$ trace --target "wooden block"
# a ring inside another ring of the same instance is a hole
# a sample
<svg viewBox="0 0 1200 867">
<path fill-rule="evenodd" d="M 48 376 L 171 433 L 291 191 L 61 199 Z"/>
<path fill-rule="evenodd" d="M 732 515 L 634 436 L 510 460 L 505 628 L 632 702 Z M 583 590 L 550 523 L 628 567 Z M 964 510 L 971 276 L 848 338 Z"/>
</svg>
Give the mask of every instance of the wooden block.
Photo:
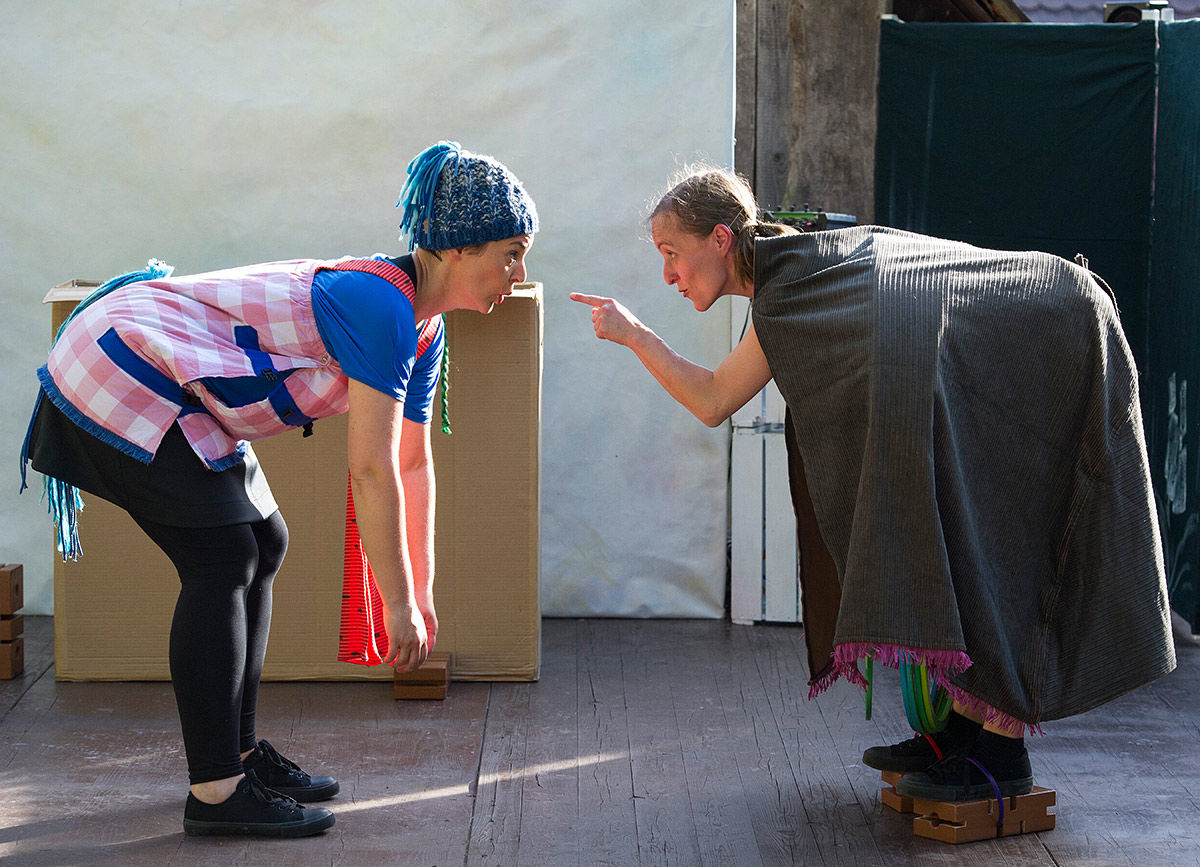
<svg viewBox="0 0 1200 867">
<path fill-rule="evenodd" d="M 885 786 L 881 791 L 881 801 L 883 805 L 901 813 L 913 813 L 913 799 L 899 794 L 892 786 Z"/>
<path fill-rule="evenodd" d="M 422 684 L 444 684 L 449 682 L 450 655 L 446 653 L 431 654 L 420 668 L 412 671 L 401 673 L 396 673 L 394 678 L 397 683 Z"/>
<path fill-rule="evenodd" d="M 913 799 L 899 794 L 894 787 L 903 775 L 899 772 L 881 771 L 881 778 L 885 785 L 881 790 L 881 801 L 883 805 L 901 813 L 913 813 Z"/>
<path fill-rule="evenodd" d="M 18 614 L 14 615 L 0 615 L 0 641 L 12 641 L 23 634 L 23 615 Z"/>
<path fill-rule="evenodd" d="M 422 685 L 396 684 L 394 688 L 394 698 L 398 700 L 409 699 L 432 700 L 444 700 L 447 695 L 447 688 L 443 685 Z"/>
<path fill-rule="evenodd" d="M 421 667 L 413 671 L 394 673 L 394 698 L 399 699 L 445 699 L 450 679 L 451 654 L 447 653 L 431 653 Z"/>
<path fill-rule="evenodd" d="M 1036 786 L 1030 793 L 1004 798 L 1003 823 L 998 826 L 1000 804 L 995 798 L 964 802 L 941 802 L 913 798 L 913 812 L 918 814 L 914 820 L 914 835 L 956 844 L 1050 830 L 1055 827 L 1056 815 L 1047 811 L 1056 804 L 1056 791 Z"/>
<path fill-rule="evenodd" d="M 21 675 L 24 667 L 23 644 L 23 637 L 19 637 L 14 640 L 0 642 L 0 679 L 12 679 Z"/>
<path fill-rule="evenodd" d="M 21 564 L 0 564 L 0 615 L 13 614 L 23 607 L 23 570 Z"/>
</svg>

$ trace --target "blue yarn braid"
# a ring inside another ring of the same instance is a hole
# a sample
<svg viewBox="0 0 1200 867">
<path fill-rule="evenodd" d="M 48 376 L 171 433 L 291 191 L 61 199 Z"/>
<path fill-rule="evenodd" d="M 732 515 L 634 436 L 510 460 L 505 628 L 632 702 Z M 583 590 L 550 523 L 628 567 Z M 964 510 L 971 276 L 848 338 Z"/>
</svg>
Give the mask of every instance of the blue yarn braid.
<svg viewBox="0 0 1200 867">
<path fill-rule="evenodd" d="M 407 178 L 396 206 L 404 209 L 400 227 L 402 234 L 409 234 L 409 251 L 415 248 L 418 236 L 429 231 L 425 223 L 432 215 L 432 204 L 442 170 L 451 159 L 456 170 L 462 158 L 462 151 L 459 143 L 451 141 L 440 141 L 415 156 L 407 168 Z"/>
<path fill-rule="evenodd" d="M 83 500 L 74 486 L 48 476 L 43 477 L 43 498 L 55 526 L 57 547 L 64 560 L 77 560 L 82 553 L 78 532 L 78 512 L 83 509 Z M 90 304 L 121 287 L 137 282 L 170 276 L 175 268 L 156 259 L 150 259 L 145 269 L 116 276 L 95 289 L 79 303 L 58 329 L 51 345 L 55 344 L 68 324 Z M 21 493 L 27 486 L 27 463 L 33 425 L 45 394 L 44 390 L 39 389 L 20 455 Z"/>
<path fill-rule="evenodd" d="M 149 259 L 145 269 L 116 276 L 95 289 L 80 302 L 63 322 L 55 336 L 51 346 L 56 342 L 69 322 L 94 302 L 116 290 L 131 283 L 168 277 L 173 273 L 174 267 L 156 259 Z"/>
</svg>

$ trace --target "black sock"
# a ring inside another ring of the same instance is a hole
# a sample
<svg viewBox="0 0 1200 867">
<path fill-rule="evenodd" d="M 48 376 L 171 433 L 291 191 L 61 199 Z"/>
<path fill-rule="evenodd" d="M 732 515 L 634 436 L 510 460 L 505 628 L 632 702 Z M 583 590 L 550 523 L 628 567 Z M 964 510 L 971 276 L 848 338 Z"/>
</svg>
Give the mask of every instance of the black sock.
<svg viewBox="0 0 1200 867">
<path fill-rule="evenodd" d="M 952 710 L 949 715 L 946 727 L 935 738 L 938 744 L 946 755 L 967 750 L 975 740 L 982 728 L 982 724 L 972 720 Z"/>
<path fill-rule="evenodd" d="M 981 731 L 970 752 L 971 757 L 976 759 L 998 779 L 1027 776 L 1029 772 L 1028 756 L 1025 747 L 1023 737 L 1014 738 L 987 731 Z"/>
</svg>

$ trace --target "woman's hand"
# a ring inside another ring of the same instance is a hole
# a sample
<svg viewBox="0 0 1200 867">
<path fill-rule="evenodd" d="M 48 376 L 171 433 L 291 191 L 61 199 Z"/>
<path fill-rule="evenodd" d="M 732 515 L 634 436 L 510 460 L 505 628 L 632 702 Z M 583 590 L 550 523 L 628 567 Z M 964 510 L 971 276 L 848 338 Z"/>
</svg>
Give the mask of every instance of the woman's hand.
<svg viewBox="0 0 1200 867">
<path fill-rule="evenodd" d="M 418 669 L 424 662 L 431 646 L 428 636 L 425 617 L 417 607 L 413 606 L 406 611 L 385 609 L 385 618 L 389 644 L 385 662 L 393 666 L 396 671 L 403 672 Z"/>
<path fill-rule="evenodd" d="M 646 330 L 644 325 L 623 304 L 611 298 L 574 292 L 569 295 L 570 299 L 593 307 L 591 316 L 594 329 L 597 337 L 623 345 L 628 346 L 637 334 Z"/>
<path fill-rule="evenodd" d="M 424 624 L 426 628 L 428 652 L 432 652 L 435 646 L 438 629 L 438 621 L 431 593 L 427 598 L 418 602 L 418 609 L 423 618 Z"/>
</svg>

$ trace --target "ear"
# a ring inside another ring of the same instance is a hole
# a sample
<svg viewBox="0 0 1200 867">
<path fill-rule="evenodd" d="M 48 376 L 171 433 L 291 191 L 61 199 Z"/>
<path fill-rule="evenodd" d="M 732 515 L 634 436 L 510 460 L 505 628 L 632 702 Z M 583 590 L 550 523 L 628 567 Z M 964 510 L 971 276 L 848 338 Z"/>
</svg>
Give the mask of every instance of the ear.
<svg viewBox="0 0 1200 867">
<path fill-rule="evenodd" d="M 717 224 L 712 231 L 712 237 L 717 245 L 718 251 L 724 253 L 732 249 L 735 240 L 734 235 L 730 227 L 724 224 Z"/>
</svg>

